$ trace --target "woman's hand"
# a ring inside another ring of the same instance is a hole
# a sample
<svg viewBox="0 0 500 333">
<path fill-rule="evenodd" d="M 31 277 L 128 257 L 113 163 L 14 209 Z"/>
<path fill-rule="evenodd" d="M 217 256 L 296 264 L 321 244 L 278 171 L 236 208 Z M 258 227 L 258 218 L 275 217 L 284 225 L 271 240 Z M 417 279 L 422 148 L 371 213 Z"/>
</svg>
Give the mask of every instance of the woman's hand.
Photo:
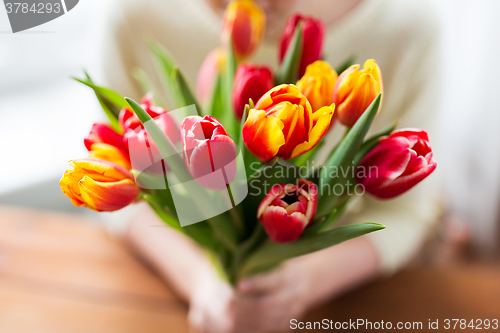
<svg viewBox="0 0 500 333">
<path fill-rule="evenodd" d="M 189 320 L 193 333 L 261 333 L 281 331 L 289 328 L 291 318 L 299 320 L 310 307 L 319 305 L 368 281 L 377 275 L 379 268 L 377 255 L 372 246 L 365 238 L 360 237 L 327 249 L 289 260 L 276 270 L 241 281 L 235 289 L 212 274 L 204 275 L 203 280 L 192 293 Z"/>
<path fill-rule="evenodd" d="M 289 261 L 279 268 L 273 271 L 241 281 L 235 289 L 216 277 L 209 278 L 200 284 L 192 299 L 189 314 L 189 321 L 192 333 L 260 333 L 282 331 L 288 328 L 291 319 L 300 319 L 305 313 L 307 306 L 306 298 L 307 290 L 306 275 L 299 262 Z"/>
</svg>

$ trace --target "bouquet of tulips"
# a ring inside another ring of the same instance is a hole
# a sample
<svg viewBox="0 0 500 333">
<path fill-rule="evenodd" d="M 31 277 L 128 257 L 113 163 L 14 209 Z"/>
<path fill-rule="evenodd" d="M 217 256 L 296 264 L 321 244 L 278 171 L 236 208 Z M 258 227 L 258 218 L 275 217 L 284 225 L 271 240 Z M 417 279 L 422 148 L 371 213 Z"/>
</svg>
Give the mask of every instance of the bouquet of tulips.
<svg viewBox="0 0 500 333">
<path fill-rule="evenodd" d="M 257 48 L 262 38 L 265 25 L 265 13 L 250 0 L 237 0 L 229 3 L 224 18 L 221 47 L 210 53 L 202 65 L 197 84 L 197 94 L 192 92 L 170 53 L 155 40 L 148 43 L 164 87 L 159 90 L 145 72 L 139 69 L 133 73 L 146 94 L 139 103 L 112 90 L 95 84 L 88 75 L 79 81 L 92 88 L 109 120 L 109 124 L 95 123 L 84 143 L 89 152 L 88 158 L 69 161 L 72 168 L 66 171 L 60 182 L 62 190 L 76 206 L 82 206 L 98 211 L 114 211 L 138 201 L 145 201 L 167 225 L 188 236 L 204 248 L 224 278 L 234 284 L 238 279 L 274 268 L 287 259 L 320 250 L 383 228 L 382 224 L 372 223 L 334 227 L 351 198 L 366 193 L 381 199 L 389 199 L 404 193 L 428 176 L 436 167 L 427 134 L 421 129 L 395 129 L 395 124 L 369 138 L 364 138 L 381 106 L 383 87 L 381 72 L 375 60 L 366 60 L 363 68 L 348 61 L 336 71 L 322 59 L 323 23 L 317 19 L 295 15 L 289 19 L 279 45 L 280 65 L 276 72 L 265 66 L 258 66 L 247 61 Z M 336 146 L 329 147 L 323 138 L 336 121 L 346 127 L 345 135 Z M 324 164 L 314 164 L 321 146 L 330 152 Z"/>
</svg>

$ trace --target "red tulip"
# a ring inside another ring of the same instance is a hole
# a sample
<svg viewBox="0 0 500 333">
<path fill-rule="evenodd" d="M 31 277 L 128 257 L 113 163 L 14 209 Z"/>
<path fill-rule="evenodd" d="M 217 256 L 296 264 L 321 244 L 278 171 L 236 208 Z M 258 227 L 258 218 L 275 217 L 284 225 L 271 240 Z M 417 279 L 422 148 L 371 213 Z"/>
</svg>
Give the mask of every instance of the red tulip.
<svg viewBox="0 0 500 333">
<path fill-rule="evenodd" d="M 382 139 L 380 143 L 370 152 L 365 156 L 358 166 L 357 171 L 356 179 L 358 183 L 364 185 L 366 191 L 376 197 L 383 199 L 392 198 L 405 192 L 420 182 L 435 170 L 437 164 L 434 159 L 427 133 L 420 129 L 403 129 L 395 131 L 387 137 Z"/>
<path fill-rule="evenodd" d="M 296 27 L 301 21 L 303 32 L 302 52 L 299 70 L 299 77 L 303 76 L 308 65 L 316 61 L 321 59 L 322 53 L 322 49 L 325 31 L 323 22 L 321 20 L 296 14 L 289 18 L 286 25 L 280 41 L 280 52 L 279 56 L 280 62 L 283 60 L 294 33 Z"/>
<path fill-rule="evenodd" d="M 119 117 L 119 122 L 126 133 L 129 130 L 134 130 L 138 127 L 142 125 L 138 117 L 128 107 L 124 107 L 120 112 Z M 160 107 L 153 104 L 152 99 L 152 93 L 147 93 L 141 100 L 141 107 L 154 119 L 161 115 L 166 113 L 166 110 Z"/>
<path fill-rule="evenodd" d="M 239 66 L 236 73 L 234 81 L 232 101 L 233 101 L 233 107 L 238 120 L 242 117 L 245 105 L 249 103 L 250 97 L 255 103 L 268 91 L 273 87 L 273 76 L 271 71 L 268 67 L 249 64 L 244 64 Z"/>
<path fill-rule="evenodd" d="M 258 47 L 262 39 L 264 34 L 266 17 L 264 12 L 253 0 L 231 0 L 228 4 L 225 11 L 223 21 L 223 28 L 221 36 L 222 45 L 227 48 L 231 39 L 236 58 L 241 61 L 252 55 Z"/>
<path fill-rule="evenodd" d="M 317 186 L 312 182 L 300 179 L 296 185 L 292 184 L 275 184 L 259 206 L 257 217 L 264 227 L 270 238 L 275 242 L 280 243 L 284 243 L 296 240 L 302 233 L 305 228 L 313 219 L 316 211 L 317 203 Z"/>
<path fill-rule="evenodd" d="M 235 176 L 236 172 L 236 167 L 235 163 L 236 155 L 236 148 L 234 142 L 227 133 L 222 124 L 214 117 L 207 115 L 203 117 L 197 116 L 189 116 L 185 118 L 181 124 L 181 135 L 183 146 L 185 164 L 190 173 L 200 184 L 209 189 L 216 190 L 220 190 L 224 189 L 231 183 Z"/>
<path fill-rule="evenodd" d="M 120 113 L 119 117 L 119 121 L 125 132 L 123 140 L 131 156 L 132 168 L 138 170 L 142 170 L 151 163 L 148 149 L 151 148 L 153 158 L 159 157 L 159 153 L 154 143 L 146 132 L 137 116 L 128 108 L 123 108 Z M 154 120 L 162 130 L 169 138 L 173 144 L 177 144 L 180 140 L 180 134 L 178 126 L 168 112 L 162 108 L 153 104 L 151 93 L 144 96 L 141 101 L 141 106 Z"/>
<path fill-rule="evenodd" d="M 100 123 L 95 123 L 92 128 L 87 138 L 84 139 L 84 143 L 86 148 L 90 151 L 93 144 L 98 143 L 103 143 L 111 145 L 116 147 L 126 152 L 126 148 L 123 142 L 123 136 L 114 131 L 109 125 Z"/>
</svg>

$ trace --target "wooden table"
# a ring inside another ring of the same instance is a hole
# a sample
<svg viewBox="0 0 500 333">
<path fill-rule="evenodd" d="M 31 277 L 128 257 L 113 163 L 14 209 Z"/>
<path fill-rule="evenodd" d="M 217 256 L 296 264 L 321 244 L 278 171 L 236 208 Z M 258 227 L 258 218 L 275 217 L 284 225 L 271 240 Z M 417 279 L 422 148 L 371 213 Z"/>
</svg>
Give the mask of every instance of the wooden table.
<svg viewBox="0 0 500 333">
<path fill-rule="evenodd" d="M 81 216 L 37 211 L 8 207 L 0 207 L 0 332 L 12 333 L 34 332 L 38 333 L 159 332 L 187 333 L 186 313 L 188 307 L 176 299 L 168 287 L 135 257 L 120 239 L 109 235 L 102 227 Z M 443 269 L 422 268 L 405 271 L 387 280 L 379 281 L 335 301 L 310 313 L 305 320 L 318 321 L 325 318 L 340 321 L 363 319 L 374 321 L 422 321 L 426 326 L 429 319 L 461 318 L 468 319 L 500 318 L 500 267 L 493 265 L 465 265 Z"/>
</svg>

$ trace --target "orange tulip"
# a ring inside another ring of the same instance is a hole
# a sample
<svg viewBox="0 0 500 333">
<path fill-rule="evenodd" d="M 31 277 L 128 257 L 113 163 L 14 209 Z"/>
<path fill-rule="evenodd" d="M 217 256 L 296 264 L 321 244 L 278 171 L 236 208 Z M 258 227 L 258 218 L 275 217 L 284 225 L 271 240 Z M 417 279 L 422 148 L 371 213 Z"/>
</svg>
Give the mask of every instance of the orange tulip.
<svg viewBox="0 0 500 333">
<path fill-rule="evenodd" d="M 251 0 L 234 0 L 229 3 L 225 11 L 222 35 L 222 44 L 227 47 L 231 38 L 236 56 L 240 61 L 249 57 L 258 47 L 262 39 L 265 28 L 265 12 L 260 8 Z"/>
<path fill-rule="evenodd" d="M 130 159 L 127 153 L 124 152 L 124 151 L 109 144 L 101 143 L 94 143 L 91 147 L 89 154 L 89 158 L 94 158 L 116 163 L 117 164 L 129 170 L 131 169 Z"/>
<path fill-rule="evenodd" d="M 107 161 L 91 158 L 75 160 L 68 162 L 75 169 L 68 169 L 64 174 L 60 181 L 60 186 L 63 192 L 72 202 L 76 206 L 83 206 L 98 211 L 113 211 L 118 210 L 132 203 L 137 197 L 139 193 L 139 189 L 133 180 L 133 176 L 128 170 L 117 164 Z"/>
<path fill-rule="evenodd" d="M 288 159 L 296 157 L 308 151 L 314 147 L 328 130 L 334 111 L 334 104 L 323 107 L 313 113 L 310 103 L 295 85 L 284 84 L 273 88 L 264 95 L 257 103 L 254 109 L 250 110 L 249 115 L 242 129 L 244 142 L 250 152 L 263 161 L 267 161 L 276 156 Z"/>
<path fill-rule="evenodd" d="M 307 66 L 304 76 L 297 82 L 297 86 L 310 103 L 314 112 L 322 107 L 331 105 L 333 102 L 332 96 L 335 83 L 338 76 L 335 70 L 332 69 L 327 62 L 319 60 Z"/>
<path fill-rule="evenodd" d="M 383 91 L 383 83 L 381 71 L 374 59 L 370 59 L 366 61 L 362 70 L 358 71 L 360 64 L 353 65 L 348 68 L 338 77 L 333 93 L 333 101 L 337 106 L 337 110 L 336 115 L 340 122 L 346 126 L 352 127 L 378 94 Z"/>
</svg>

